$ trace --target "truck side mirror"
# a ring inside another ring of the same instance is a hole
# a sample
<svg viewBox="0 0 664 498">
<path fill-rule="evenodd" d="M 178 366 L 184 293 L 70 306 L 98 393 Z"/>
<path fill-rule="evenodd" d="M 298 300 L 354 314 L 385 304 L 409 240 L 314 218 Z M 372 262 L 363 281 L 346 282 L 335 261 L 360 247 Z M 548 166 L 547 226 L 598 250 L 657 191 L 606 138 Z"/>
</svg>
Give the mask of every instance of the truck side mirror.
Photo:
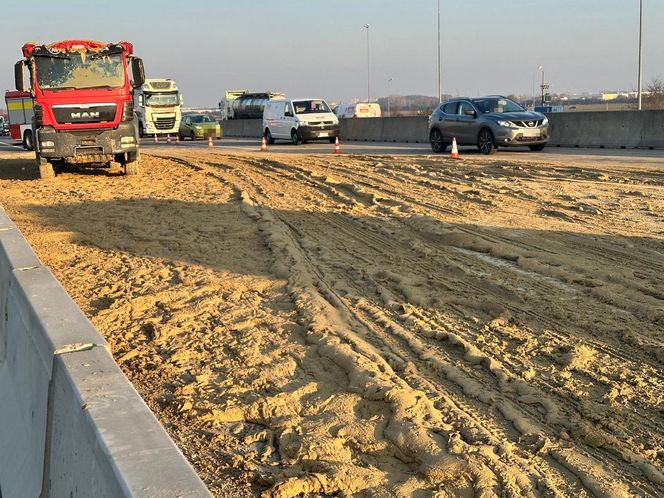
<svg viewBox="0 0 664 498">
<path fill-rule="evenodd" d="M 23 60 L 16 62 L 14 67 L 15 73 L 15 86 L 17 91 L 25 92 L 24 71 L 25 67 L 25 63 Z"/>
<path fill-rule="evenodd" d="M 138 104 L 139 106 L 143 106 L 144 104 L 144 96 L 142 95 L 138 95 Z"/>
<path fill-rule="evenodd" d="M 179 94 L 179 101 L 180 105 L 183 105 L 183 98 L 182 94 Z"/>
<path fill-rule="evenodd" d="M 133 77 L 132 85 L 134 88 L 139 87 L 144 84 L 145 80 L 145 76 L 143 62 L 141 58 L 136 57 L 132 57 L 131 60 L 132 75 Z"/>
</svg>

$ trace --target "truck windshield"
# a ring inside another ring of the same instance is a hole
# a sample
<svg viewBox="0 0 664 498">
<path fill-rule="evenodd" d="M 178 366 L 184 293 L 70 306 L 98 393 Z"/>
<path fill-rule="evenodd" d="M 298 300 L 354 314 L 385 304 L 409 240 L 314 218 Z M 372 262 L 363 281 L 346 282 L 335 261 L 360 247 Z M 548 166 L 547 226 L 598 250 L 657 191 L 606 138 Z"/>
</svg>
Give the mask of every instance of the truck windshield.
<svg viewBox="0 0 664 498">
<path fill-rule="evenodd" d="M 167 93 L 145 93 L 145 106 L 174 106 L 179 104 L 178 92 L 169 92 Z"/>
<path fill-rule="evenodd" d="M 124 77 L 125 73 L 123 59 L 121 54 L 99 55 L 82 52 L 62 55 L 56 57 L 40 56 L 35 56 L 35 65 L 37 81 L 40 88 L 52 90 L 69 88 L 120 87 L 124 86 Z"/>
<path fill-rule="evenodd" d="M 299 101 L 294 101 L 293 104 L 296 114 L 305 114 L 324 113 L 331 112 L 328 106 L 325 101 L 321 100 L 303 100 Z"/>
</svg>

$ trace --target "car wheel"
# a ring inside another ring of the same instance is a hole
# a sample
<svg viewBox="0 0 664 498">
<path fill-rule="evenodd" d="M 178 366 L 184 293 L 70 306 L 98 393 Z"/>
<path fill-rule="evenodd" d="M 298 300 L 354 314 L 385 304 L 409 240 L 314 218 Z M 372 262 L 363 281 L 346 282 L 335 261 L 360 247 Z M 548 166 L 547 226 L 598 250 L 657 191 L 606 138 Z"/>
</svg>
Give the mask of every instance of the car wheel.
<svg viewBox="0 0 664 498">
<path fill-rule="evenodd" d="M 302 141 L 298 133 L 294 128 L 291 132 L 291 138 L 293 145 L 298 145 L 302 143 Z"/>
<path fill-rule="evenodd" d="M 433 152 L 438 153 L 443 153 L 447 148 L 447 143 L 445 143 L 443 136 L 440 130 L 434 129 L 430 132 L 430 136 L 429 138 L 431 147 Z"/>
<path fill-rule="evenodd" d="M 530 145 L 528 146 L 530 150 L 536 152 L 541 151 L 545 148 L 546 144 L 545 143 L 543 144 L 536 144 Z"/>
<path fill-rule="evenodd" d="M 190 138 L 193 142 L 194 141 L 196 140 L 195 135 L 195 134 L 192 130 L 190 134 Z"/>
<path fill-rule="evenodd" d="M 29 151 L 35 150 L 34 149 L 33 136 L 31 130 L 26 130 L 23 137 L 23 148 Z"/>
<path fill-rule="evenodd" d="M 495 144 L 494 137 L 491 131 L 487 129 L 482 129 L 478 137 L 478 148 L 480 152 L 486 155 L 494 154 L 497 150 L 497 146 Z"/>
<path fill-rule="evenodd" d="M 265 132 L 265 138 L 267 143 L 271 145 L 274 144 L 275 141 L 269 129 L 266 129 Z"/>
</svg>

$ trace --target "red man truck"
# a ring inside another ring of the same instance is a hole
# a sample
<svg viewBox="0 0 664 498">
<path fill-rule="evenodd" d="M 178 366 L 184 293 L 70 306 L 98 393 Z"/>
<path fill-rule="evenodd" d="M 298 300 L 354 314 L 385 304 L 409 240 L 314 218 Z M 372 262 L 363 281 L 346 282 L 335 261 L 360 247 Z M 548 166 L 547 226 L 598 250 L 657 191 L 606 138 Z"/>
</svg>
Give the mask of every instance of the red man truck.
<svg viewBox="0 0 664 498">
<path fill-rule="evenodd" d="M 20 92 L 29 91 L 33 101 L 33 115 L 27 144 L 33 147 L 41 178 L 53 177 L 58 167 L 66 163 L 75 164 L 82 163 L 108 167 L 112 160 L 120 163 L 128 175 L 138 173 L 139 141 L 132 101 L 132 89 L 143 84 L 145 78 L 142 60 L 133 56 L 133 47 L 128 41 L 109 44 L 86 40 L 68 40 L 45 45 L 27 43 L 21 48 L 25 59 L 15 63 L 16 89 Z M 24 76 L 26 65 L 30 75 L 30 88 L 26 90 Z M 131 80 L 128 69 L 131 65 Z"/>
</svg>

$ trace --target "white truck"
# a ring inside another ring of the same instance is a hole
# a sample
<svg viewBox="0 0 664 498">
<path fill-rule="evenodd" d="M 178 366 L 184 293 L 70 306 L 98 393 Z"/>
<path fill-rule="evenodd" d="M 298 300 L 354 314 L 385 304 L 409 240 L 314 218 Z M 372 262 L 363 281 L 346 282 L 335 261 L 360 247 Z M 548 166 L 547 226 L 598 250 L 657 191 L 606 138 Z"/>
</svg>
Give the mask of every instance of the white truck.
<svg viewBox="0 0 664 498">
<path fill-rule="evenodd" d="M 221 114 L 221 119 L 224 120 L 233 119 L 234 117 L 233 102 L 240 97 L 250 92 L 247 90 L 226 90 L 223 99 L 219 102 L 218 106 L 220 110 Z"/>
<path fill-rule="evenodd" d="M 146 79 L 144 84 L 134 90 L 134 109 L 138 119 L 139 136 L 165 135 L 176 135 L 180 128 L 182 97 L 175 82 L 170 79 Z"/>
</svg>

